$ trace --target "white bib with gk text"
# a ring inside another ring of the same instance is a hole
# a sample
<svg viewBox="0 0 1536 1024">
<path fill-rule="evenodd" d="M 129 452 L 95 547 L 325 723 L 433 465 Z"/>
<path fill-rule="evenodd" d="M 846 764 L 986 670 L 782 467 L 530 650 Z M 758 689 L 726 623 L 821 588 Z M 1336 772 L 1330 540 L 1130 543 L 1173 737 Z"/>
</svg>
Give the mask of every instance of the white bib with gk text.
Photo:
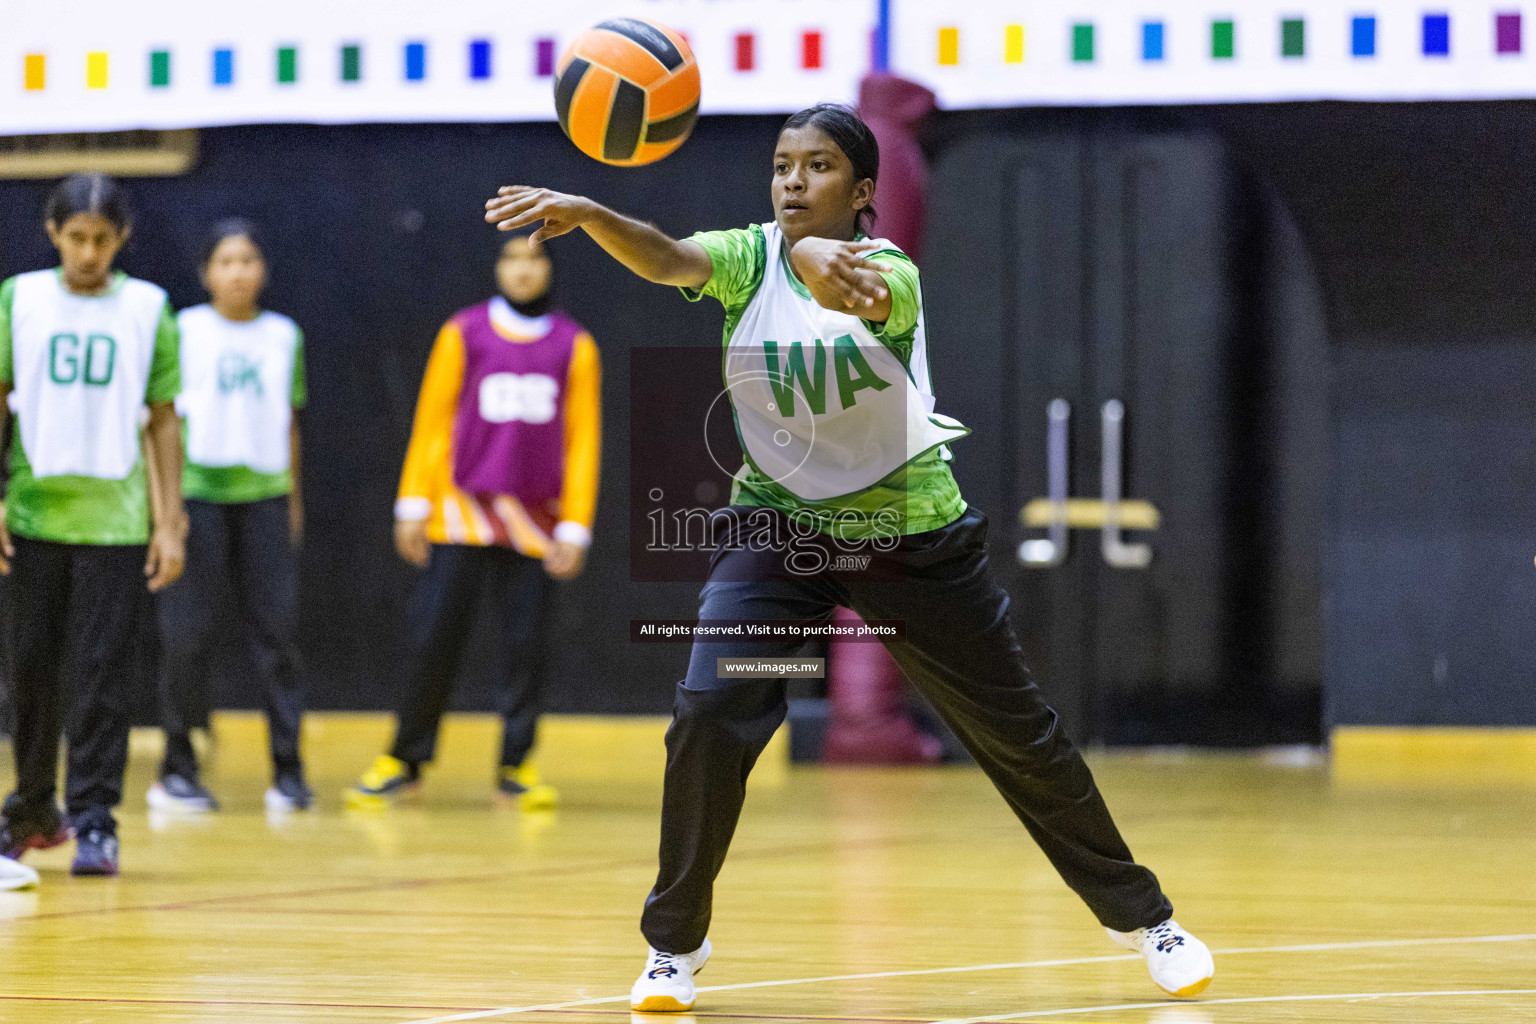
<svg viewBox="0 0 1536 1024">
<path fill-rule="evenodd" d="M 924 453 L 965 434 L 968 429 L 951 418 L 936 415 L 928 378 L 925 332 L 921 308 L 908 367 L 858 316 L 821 307 L 790 277 L 782 235 L 776 224 L 765 224 L 766 258 L 763 282 L 734 329 L 726 348 L 724 372 L 745 454 L 754 468 L 805 501 L 824 501 L 868 488 Z M 883 240 L 869 240 L 869 251 L 896 249 Z"/>
<path fill-rule="evenodd" d="M 284 315 L 264 310 L 251 322 L 229 321 L 206 303 L 179 312 L 182 391 L 176 406 L 186 422 L 187 459 L 194 464 L 207 467 L 243 466 L 262 473 L 279 473 L 289 469 L 292 389 L 299 334 L 296 324 Z"/>
</svg>

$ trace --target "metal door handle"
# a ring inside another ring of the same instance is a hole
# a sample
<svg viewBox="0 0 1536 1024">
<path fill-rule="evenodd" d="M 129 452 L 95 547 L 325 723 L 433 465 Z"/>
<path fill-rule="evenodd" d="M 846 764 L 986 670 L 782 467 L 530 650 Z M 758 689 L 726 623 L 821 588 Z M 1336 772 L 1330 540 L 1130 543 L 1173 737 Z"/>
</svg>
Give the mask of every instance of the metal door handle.
<svg viewBox="0 0 1536 1024">
<path fill-rule="evenodd" d="M 1152 547 L 1145 543 L 1126 543 L 1121 536 L 1121 503 L 1124 406 L 1118 399 L 1111 399 L 1104 404 L 1102 411 L 1101 493 L 1105 511 L 1101 535 L 1101 553 L 1106 563 L 1115 568 L 1146 569 L 1152 560 Z"/>
<path fill-rule="evenodd" d="M 1024 540 L 1018 550 L 1018 558 L 1024 566 L 1034 568 L 1049 568 L 1063 565 L 1069 552 L 1068 502 L 1069 492 L 1069 435 L 1070 405 L 1065 399 L 1055 398 L 1048 405 L 1047 455 L 1049 520 L 1046 525 L 1048 537 Z"/>
</svg>

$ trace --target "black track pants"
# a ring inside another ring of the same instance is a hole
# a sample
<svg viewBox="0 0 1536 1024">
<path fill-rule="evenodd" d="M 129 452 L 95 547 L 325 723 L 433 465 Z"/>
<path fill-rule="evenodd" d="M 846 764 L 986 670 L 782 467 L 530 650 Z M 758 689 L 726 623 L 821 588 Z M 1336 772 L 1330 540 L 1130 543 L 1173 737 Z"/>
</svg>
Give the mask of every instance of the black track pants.
<svg viewBox="0 0 1536 1024">
<path fill-rule="evenodd" d="M 867 619 L 904 622 L 906 639 L 887 645 L 903 670 L 960 738 L 1060 874 L 1104 925 L 1123 932 L 1159 923 L 1173 912 L 1153 873 L 1134 862 L 1083 759 L 1031 682 L 1007 614 L 1010 599 L 990 574 L 985 545 L 987 518 L 972 509 L 945 528 L 902 538 L 893 551 L 872 551 L 873 565 L 860 572 L 803 574 L 782 554 L 728 541 L 717 550 L 701 598 L 700 620 L 753 620 L 826 621 L 836 606 L 847 606 Z M 668 732 L 659 875 L 642 916 L 642 931 L 653 947 L 678 954 L 700 947 L 710 924 L 713 883 L 724 861 L 742 806 L 747 775 L 786 713 L 785 687 L 778 679 L 717 679 L 717 658 L 791 656 L 801 644 L 747 641 L 695 642 L 686 680 L 677 687 L 673 722 Z M 743 532 L 749 516 L 758 522 L 766 510 L 733 507 L 716 514 L 734 517 Z"/>
<path fill-rule="evenodd" d="M 212 647 L 215 601 L 226 576 L 255 662 L 256 678 L 251 681 L 266 711 L 275 774 L 301 773 L 300 736 L 303 707 L 296 640 L 298 609 L 297 559 L 291 541 L 287 496 L 242 503 L 186 502 L 190 525 L 185 572 L 181 578 L 158 597 L 163 657 L 161 685 L 162 724 L 166 735 L 166 755 L 160 773 L 195 778 L 198 770 L 190 739 L 191 727 L 206 720 L 210 702 L 210 653 Z"/>
<path fill-rule="evenodd" d="M 411 598 L 397 699 L 398 726 L 391 756 L 413 765 L 433 760 L 440 721 L 448 706 L 453 683 L 481 600 L 488 601 L 505 628 L 500 632 L 497 697 L 504 724 L 501 766 L 519 767 L 533 746 L 542 699 L 538 658 L 540 647 L 538 630 L 548 590 L 548 578 L 541 561 L 501 547 L 437 544 Z"/>
<path fill-rule="evenodd" d="M 142 601 L 148 599 L 143 571 L 147 549 L 141 545 L 96 545 L 56 543 L 13 536 L 15 550 L 10 581 L 12 673 L 16 719 L 15 753 L 18 785 L 4 807 L 7 818 L 44 820 L 55 800 L 61 732 L 67 737 L 66 810 L 77 830 L 115 828 L 111 811 L 120 801 L 127 760 L 136 629 Z"/>
</svg>

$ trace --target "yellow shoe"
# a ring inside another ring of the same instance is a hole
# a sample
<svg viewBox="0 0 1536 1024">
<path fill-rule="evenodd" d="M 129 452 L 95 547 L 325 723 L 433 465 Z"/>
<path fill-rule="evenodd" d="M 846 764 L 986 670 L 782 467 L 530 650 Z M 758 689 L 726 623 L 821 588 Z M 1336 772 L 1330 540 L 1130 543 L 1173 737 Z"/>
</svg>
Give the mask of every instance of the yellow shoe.
<svg viewBox="0 0 1536 1024">
<path fill-rule="evenodd" d="M 523 811 L 539 811 L 552 809 L 558 805 L 558 793 L 555 788 L 540 781 L 537 769 L 532 763 L 516 767 L 503 766 L 499 773 L 498 788 L 499 794 L 504 798 L 516 800 Z"/>
<path fill-rule="evenodd" d="M 416 790 L 420 784 L 419 769 L 389 755 L 380 755 L 355 785 L 346 792 L 346 805 L 355 808 L 375 808 L 388 806 L 401 796 Z"/>
</svg>

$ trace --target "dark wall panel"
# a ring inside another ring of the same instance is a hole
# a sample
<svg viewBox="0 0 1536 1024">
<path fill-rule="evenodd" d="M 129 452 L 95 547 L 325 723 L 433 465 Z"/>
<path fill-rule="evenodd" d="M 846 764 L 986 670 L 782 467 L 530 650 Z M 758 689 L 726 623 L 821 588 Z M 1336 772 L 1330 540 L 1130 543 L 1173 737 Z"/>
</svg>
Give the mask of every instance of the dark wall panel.
<svg viewBox="0 0 1536 1024">
<path fill-rule="evenodd" d="M 1216 126 L 1255 171 L 1275 184 L 1305 236 L 1325 287 L 1333 336 L 1344 344 L 1367 341 L 1439 343 L 1529 337 L 1536 313 L 1536 191 L 1529 170 L 1536 162 L 1536 102 L 1513 101 L 1415 104 L 1327 103 L 1269 104 L 1210 108 L 1191 115 Z"/>
<path fill-rule="evenodd" d="M 1536 722 L 1536 540 L 1536 402 L 1536 345 L 1462 343 L 1454 347 L 1353 346 L 1339 352 L 1333 542 L 1329 551 L 1328 712 L 1336 724 L 1515 724 Z"/>
<path fill-rule="evenodd" d="M 1172 123 L 1163 113 L 1058 111 L 969 116 L 968 130 L 945 139 L 936 164 L 925 277 L 939 405 L 977 430 L 956 446 L 955 472 L 968 498 L 991 513 L 993 563 L 1009 592 L 1029 662 L 1072 735 L 1114 743 L 1198 742 L 1235 744 L 1315 739 L 1318 734 L 1322 663 L 1318 566 L 1323 541 L 1320 460 L 1326 456 L 1326 392 L 1316 379 L 1327 358 L 1316 283 L 1295 231 L 1260 180 L 1236 167 L 1220 136 L 1206 126 Z M 1022 568 L 1015 553 L 1021 539 L 1043 533 L 1019 525 L 1020 507 L 1047 492 L 1046 407 L 1058 396 L 1071 403 L 1071 495 L 1101 496 L 1101 407 L 1114 398 L 1126 409 L 1125 496 L 1153 502 L 1163 516 L 1159 530 L 1127 538 L 1152 545 L 1153 560 L 1146 570 L 1111 567 L 1102 555 L 1097 531 L 1077 530 L 1064 565 Z"/>
<path fill-rule="evenodd" d="M 1261 653 L 1271 686 L 1288 693 L 1318 693 L 1324 676 L 1323 570 L 1326 540 L 1334 366 L 1328 339 L 1324 296 L 1305 242 L 1285 204 L 1268 188 L 1263 197 L 1265 232 L 1262 262 L 1255 268 L 1265 283 L 1262 322 L 1269 341 L 1266 362 L 1248 396 L 1266 432 L 1256 534 L 1239 540 L 1246 545 L 1261 537 L 1271 539 L 1259 615 L 1266 644 Z"/>
<path fill-rule="evenodd" d="M 1329 480 L 1329 539 L 1326 561 L 1327 718 L 1333 724 L 1511 725 L 1536 723 L 1536 539 L 1536 465 L 1532 442 L 1536 411 L 1536 261 L 1536 104 L 1524 102 L 1268 105 L 1214 109 L 1206 114 L 1249 164 L 1271 182 L 1313 256 L 1325 297 L 1330 331 L 1331 457 L 1313 468 Z"/>
</svg>

